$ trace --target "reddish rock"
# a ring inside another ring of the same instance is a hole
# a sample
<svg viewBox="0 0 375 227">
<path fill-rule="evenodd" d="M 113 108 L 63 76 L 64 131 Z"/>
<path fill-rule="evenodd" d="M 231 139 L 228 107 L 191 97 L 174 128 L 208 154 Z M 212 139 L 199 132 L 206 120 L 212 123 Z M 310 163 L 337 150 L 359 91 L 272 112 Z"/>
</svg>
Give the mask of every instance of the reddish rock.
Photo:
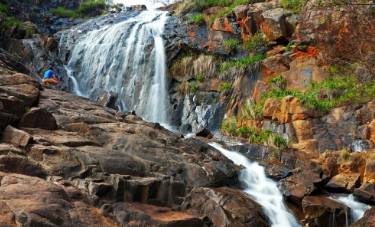
<svg viewBox="0 0 375 227">
<path fill-rule="evenodd" d="M 311 81 L 320 82 L 324 79 L 328 78 L 330 74 L 327 69 L 319 66 L 319 61 L 315 59 L 312 55 L 307 55 L 300 57 L 296 56 L 297 58 L 290 63 L 290 69 L 288 72 L 284 72 L 283 75 L 287 82 L 287 89 L 294 90 L 302 91 L 305 87 Z"/>
<path fill-rule="evenodd" d="M 285 21 L 284 12 L 283 8 L 276 8 L 278 9 L 274 9 L 263 12 L 262 15 L 263 22 L 262 27 L 263 33 L 268 36 L 272 38 L 271 39 L 275 41 L 284 40 L 287 38 L 288 34 L 286 27 Z"/>
<path fill-rule="evenodd" d="M 234 34 L 239 34 L 240 32 L 240 28 L 237 22 L 233 21 L 231 21 L 228 17 L 224 15 L 225 16 L 220 17 L 216 19 L 215 20 L 212 26 L 212 29 L 215 30 L 219 31 L 230 32 Z M 232 20 L 234 20 L 233 18 Z"/>
<path fill-rule="evenodd" d="M 270 98 L 266 100 L 262 110 L 263 117 L 266 118 L 271 119 L 275 112 L 277 112 L 276 113 L 280 111 L 281 103 L 278 99 L 272 98 Z"/>
<path fill-rule="evenodd" d="M 358 173 L 342 173 L 335 176 L 329 181 L 325 187 L 328 190 L 332 192 L 341 193 L 339 192 L 346 193 L 351 193 L 355 190 L 354 189 L 359 187 L 360 185 L 360 174 Z"/>
<path fill-rule="evenodd" d="M 39 178 L 26 176 L 18 174 L 6 174 L 0 172 L 1 183 L 0 190 L 0 199 L 5 202 L 9 210 L 11 210 L 18 225 L 25 226 L 64 226 L 68 227 L 81 226 L 91 226 L 95 227 L 104 226 L 116 226 L 113 222 L 102 216 L 100 211 L 80 201 L 73 201 L 68 196 L 62 187 L 51 182 L 47 182 Z M 0 223 L 5 220 L 1 219 Z"/>
<path fill-rule="evenodd" d="M 367 183 L 363 183 L 360 188 L 354 190 L 354 191 L 353 195 L 361 202 L 368 204 L 375 205 L 375 183 L 365 182 Z"/>
<path fill-rule="evenodd" d="M 375 143 L 375 119 L 373 119 L 369 125 L 368 123 L 368 127 L 370 130 L 370 138 L 371 142 Z"/>
<path fill-rule="evenodd" d="M 242 192 L 235 189 L 227 188 L 194 188 L 185 199 L 183 205 L 189 214 L 199 217 L 203 219 L 208 219 L 209 221 L 208 225 L 219 226 L 260 226 L 258 227 L 266 226 L 270 226 L 266 218 L 262 213 L 262 208 L 256 203 L 248 197 L 243 195 Z"/>
<path fill-rule="evenodd" d="M 318 141 L 315 139 L 307 139 L 309 140 L 299 141 L 299 142 L 295 144 L 291 144 L 290 147 L 298 150 L 298 152 L 301 152 L 308 156 L 307 157 L 311 159 L 315 159 L 319 158 Z"/>
<path fill-rule="evenodd" d="M 366 160 L 364 176 L 363 182 L 370 182 L 375 183 L 375 160 L 369 159 Z"/>
<path fill-rule="evenodd" d="M 296 120 L 298 121 L 293 121 L 292 123 L 295 130 L 298 141 L 299 142 L 301 142 L 307 140 L 313 139 L 313 134 L 311 122 L 310 120 Z"/>
<path fill-rule="evenodd" d="M 255 86 L 254 91 L 253 97 L 255 101 L 255 103 L 259 103 L 261 101 L 262 97 L 262 95 L 268 91 L 268 90 L 272 87 L 265 82 L 261 81 L 258 80 Z"/>
<path fill-rule="evenodd" d="M 30 142 L 32 138 L 27 132 L 14 128 L 11 126 L 7 126 L 2 135 L 1 140 L 1 141 L 6 143 L 10 143 L 16 146 L 24 147 Z"/>
<path fill-rule="evenodd" d="M 57 127 L 56 121 L 54 117 L 53 117 L 51 113 L 44 109 L 36 108 L 32 108 L 30 111 L 23 115 L 20 122 L 19 122 L 18 126 L 22 128 L 37 128 L 49 130 L 55 130 Z"/>
<path fill-rule="evenodd" d="M 375 226 L 375 207 L 371 208 L 365 212 L 362 218 L 361 218 L 352 225 L 354 227 L 370 227 Z"/>
<path fill-rule="evenodd" d="M 267 52 L 267 57 L 269 57 L 279 54 L 283 54 L 285 52 L 286 48 L 284 47 L 278 47 L 274 48 L 274 49 Z"/>
<path fill-rule="evenodd" d="M 338 226 L 346 226 L 346 220 L 351 218 L 350 213 L 350 208 L 343 204 L 335 201 L 328 198 L 313 196 L 306 196 L 302 202 L 302 208 L 305 215 L 305 220 L 301 221 L 305 224 L 309 226 L 320 226 L 318 225 L 331 226 L 333 225 Z M 321 223 L 317 225 L 313 223 Z"/>
<path fill-rule="evenodd" d="M 303 198 L 307 195 L 313 194 L 314 193 L 318 193 L 321 187 L 325 185 L 329 178 L 325 175 L 323 175 L 321 170 L 318 169 L 314 170 L 303 171 L 297 174 L 281 180 L 278 184 L 278 188 L 282 191 L 285 196 L 299 206 L 301 203 Z"/>
<path fill-rule="evenodd" d="M 121 226 L 133 226 L 131 227 L 149 226 L 162 227 L 166 226 L 171 227 L 178 227 L 182 226 L 187 227 L 192 227 L 203 226 L 203 221 L 200 219 L 186 213 L 174 211 L 168 208 L 158 207 L 150 205 L 138 203 L 117 203 L 113 205 L 105 204 L 102 208 L 107 215 L 117 220 L 117 223 Z"/>
</svg>

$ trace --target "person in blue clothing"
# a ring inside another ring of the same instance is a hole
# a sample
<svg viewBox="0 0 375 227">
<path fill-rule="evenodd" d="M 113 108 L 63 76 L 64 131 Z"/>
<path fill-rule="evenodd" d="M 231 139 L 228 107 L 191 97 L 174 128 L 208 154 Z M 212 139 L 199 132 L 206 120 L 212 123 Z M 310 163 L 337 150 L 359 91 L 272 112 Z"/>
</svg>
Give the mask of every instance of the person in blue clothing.
<svg viewBox="0 0 375 227">
<path fill-rule="evenodd" d="M 45 72 L 42 82 L 45 84 L 47 84 L 58 85 L 59 83 L 56 78 L 54 73 L 53 70 L 54 69 L 53 66 L 49 66 L 49 70 Z"/>
</svg>

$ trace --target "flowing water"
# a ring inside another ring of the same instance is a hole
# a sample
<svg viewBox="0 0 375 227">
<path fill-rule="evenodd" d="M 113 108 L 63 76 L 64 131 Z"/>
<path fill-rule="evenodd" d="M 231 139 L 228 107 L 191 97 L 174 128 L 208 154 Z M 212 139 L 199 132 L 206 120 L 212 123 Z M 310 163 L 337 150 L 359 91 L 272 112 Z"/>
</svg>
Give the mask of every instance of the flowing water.
<svg viewBox="0 0 375 227">
<path fill-rule="evenodd" d="M 276 183 L 270 179 L 266 177 L 265 173 L 265 169 L 257 163 L 253 163 L 249 161 L 246 157 L 241 154 L 237 152 L 231 151 L 226 150 L 216 143 L 210 143 L 210 145 L 220 151 L 224 155 L 231 160 L 237 165 L 243 166 L 244 168 L 240 177 L 241 181 L 245 183 L 246 187 L 244 191 L 246 193 L 253 199 L 262 206 L 264 213 L 268 216 L 273 227 L 295 227 L 300 226 L 293 215 L 289 212 L 284 203 L 282 194 L 277 187 Z"/>
<path fill-rule="evenodd" d="M 67 72 L 73 83 L 73 92 L 96 101 L 106 92 L 113 92 L 117 94 L 116 109 L 123 111 L 128 111 L 134 109 L 138 115 L 149 121 L 163 123 L 167 123 L 167 110 L 168 90 L 166 78 L 166 70 L 164 42 L 162 36 L 167 17 L 167 12 L 150 9 L 142 12 L 131 18 L 113 25 L 106 25 L 90 32 L 79 37 L 71 51 L 71 57 L 66 67 Z"/>
<path fill-rule="evenodd" d="M 347 226 L 354 223 L 364 215 L 365 211 L 371 208 L 370 206 L 359 202 L 355 200 L 355 199 L 352 193 L 348 196 L 333 196 L 329 198 L 343 204 L 349 207 L 351 213 L 352 219 L 351 221 L 347 220 Z"/>
</svg>

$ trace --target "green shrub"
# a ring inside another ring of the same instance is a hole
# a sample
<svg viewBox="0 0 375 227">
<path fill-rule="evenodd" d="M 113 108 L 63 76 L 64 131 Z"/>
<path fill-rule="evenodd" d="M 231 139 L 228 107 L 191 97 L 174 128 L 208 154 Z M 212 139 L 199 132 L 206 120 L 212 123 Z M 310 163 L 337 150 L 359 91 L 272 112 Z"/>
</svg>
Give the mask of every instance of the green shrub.
<svg viewBox="0 0 375 227">
<path fill-rule="evenodd" d="M 191 93 L 195 93 L 197 88 L 197 85 L 195 84 L 191 84 L 190 89 Z"/>
<path fill-rule="evenodd" d="M 289 42 L 288 45 L 286 47 L 285 51 L 289 52 L 290 51 L 292 50 L 291 45 Z"/>
<path fill-rule="evenodd" d="M 239 40 L 234 39 L 230 39 L 228 40 L 224 43 L 225 49 L 227 53 L 233 53 L 237 51 L 239 46 L 238 41 Z"/>
<path fill-rule="evenodd" d="M 213 104 L 217 103 L 217 99 L 215 97 L 212 101 Z"/>
<path fill-rule="evenodd" d="M 350 159 L 350 154 L 348 150 L 349 149 L 345 149 L 338 151 L 339 154 L 341 159 L 345 162 L 348 161 L 349 157 Z"/>
<path fill-rule="evenodd" d="M 300 14 L 299 13 L 304 5 L 305 5 L 307 1 L 305 0 L 281 0 L 281 6 L 286 10 L 291 10 L 293 13 L 298 14 Z"/>
<path fill-rule="evenodd" d="M 229 62 L 223 65 L 222 65 L 221 69 L 221 73 L 225 71 L 231 67 L 237 66 L 238 67 L 242 67 L 253 64 L 254 63 L 262 60 L 266 58 L 266 55 L 264 54 L 258 54 L 258 55 L 247 57 L 249 58 L 244 58 L 242 59 Z"/>
<path fill-rule="evenodd" d="M 230 135 L 236 135 L 238 121 L 237 117 L 233 116 L 232 116 L 223 120 L 223 121 L 221 125 L 221 130 L 224 132 L 228 133 Z"/>
<path fill-rule="evenodd" d="M 3 29 L 6 29 L 11 25 L 15 23 L 16 24 L 19 26 L 22 25 L 23 21 L 17 19 L 11 18 L 5 18 L 4 22 L 3 23 Z"/>
<path fill-rule="evenodd" d="M 63 8 L 64 7 L 59 7 L 55 9 L 54 9 L 51 11 L 52 15 L 66 18 L 71 18 L 71 17 L 75 18 L 79 17 L 83 17 L 83 15 L 75 12 L 71 10 Z"/>
<path fill-rule="evenodd" d="M 270 84 L 277 88 L 281 90 L 285 90 L 286 88 L 287 82 L 283 76 L 284 75 L 281 75 L 279 76 L 269 80 L 269 84 Z"/>
<path fill-rule="evenodd" d="M 25 107 L 25 111 L 26 113 L 30 111 L 30 107 L 26 106 Z"/>
<path fill-rule="evenodd" d="M 196 81 L 199 82 L 203 79 L 203 75 L 199 75 L 196 77 Z"/>
<path fill-rule="evenodd" d="M 260 105 L 255 104 L 254 99 L 250 98 L 251 99 L 247 99 L 245 104 L 242 105 L 241 110 L 241 118 L 245 120 L 253 120 L 257 119 L 262 118 L 262 109 L 258 107 L 260 107 Z"/>
<path fill-rule="evenodd" d="M 232 84 L 230 83 L 224 83 L 223 86 L 222 84 L 219 90 L 219 91 L 223 91 L 227 89 L 231 89 L 232 88 Z"/>
<path fill-rule="evenodd" d="M 7 9 L 7 5 L 5 4 L 0 4 L 0 14 L 1 12 L 4 16 L 5 17 L 6 17 L 8 13 Z"/>
<path fill-rule="evenodd" d="M 177 14 L 181 16 L 189 12 L 201 12 L 205 9 L 215 6 L 227 6 L 227 8 L 222 9 L 219 13 L 212 17 L 211 21 L 214 21 L 215 19 L 224 15 L 231 12 L 235 7 L 239 5 L 252 4 L 259 2 L 265 2 L 268 0 L 186 0 L 178 6 L 177 10 Z"/>
<path fill-rule="evenodd" d="M 78 13 L 82 13 L 87 12 L 85 11 L 92 7 L 104 8 L 105 4 L 104 0 L 93 0 L 95 1 L 91 1 L 83 2 L 80 6 L 76 11 Z"/>
<path fill-rule="evenodd" d="M 254 35 L 254 36 L 249 39 L 244 41 L 243 46 L 247 51 L 252 52 L 260 49 L 267 46 L 268 44 L 268 43 L 262 33 L 263 32 L 257 31 Z"/>
<path fill-rule="evenodd" d="M 340 68 L 338 66 L 332 65 L 334 66 L 330 66 L 330 70 L 333 74 L 334 73 Z"/>
<path fill-rule="evenodd" d="M 201 26 L 205 24 L 205 19 L 203 14 L 198 14 L 192 17 L 189 17 L 188 20 L 189 24 L 197 24 L 195 25 Z"/>
</svg>

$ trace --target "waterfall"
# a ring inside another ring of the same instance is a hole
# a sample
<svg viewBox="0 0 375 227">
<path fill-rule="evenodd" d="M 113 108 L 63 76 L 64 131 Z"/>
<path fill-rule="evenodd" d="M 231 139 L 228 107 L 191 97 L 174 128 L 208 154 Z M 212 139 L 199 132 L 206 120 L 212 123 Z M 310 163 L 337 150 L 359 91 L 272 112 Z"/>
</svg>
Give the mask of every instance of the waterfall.
<svg viewBox="0 0 375 227">
<path fill-rule="evenodd" d="M 237 152 L 231 151 L 226 150 L 216 143 L 210 143 L 210 145 L 220 151 L 224 155 L 228 158 L 232 160 L 236 165 L 243 166 L 244 168 L 240 177 L 240 180 L 246 184 L 246 189 L 243 191 L 248 194 L 251 198 L 262 206 L 264 212 L 269 218 L 273 227 L 293 227 L 300 226 L 297 222 L 294 216 L 289 212 L 284 203 L 282 194 L 277 187 L 276 183 L 270 179 L 266 177 L 264 168 L 257 163 L 253 163 L 249 161 L 246 157 L 241 154 Z"/>
<path fill-rule="evenodd" d="M 355 223 L 358 220 L 364 215 L 365 211 L 371 208 L 370 206 L 359 202 L 355 200 L 355 199 L 352 193 L 348 196 L 334 196 L 328 197 L 331 199 L 341 203 L 345 205 L 350 208 L 351 215 L 353 220 L 351 220 L 351 224 Z M 347 222 L 348 223 L 349 223 L 348 219 Z"/>
<path fill-rule="evenodd" d="M 81 35 L 71 48 L 71 54 L 70 59 L 66 67 L 67 74 L 72 79 L 73 85 L 73 92 L 79 95 L 89 98 L 94 101 L 98 101 L 106 92 L 113 92 L 118 95 L 115 108 L 121 111 L 128 111 L 134 109 L 138 115 L 149 121 L 163 123 L 168 123 L 167 119 L 168 113 L 168 90 L 166 78 L 166 68 L 164 42 L 162 37 L 167 17 L 167 12 L 150 9 L 137 14 L 133 17 L 127 18 L 119 23 L 100 26 L 95 30 L 90 31 L 85 34 Z"/>
</svg>

